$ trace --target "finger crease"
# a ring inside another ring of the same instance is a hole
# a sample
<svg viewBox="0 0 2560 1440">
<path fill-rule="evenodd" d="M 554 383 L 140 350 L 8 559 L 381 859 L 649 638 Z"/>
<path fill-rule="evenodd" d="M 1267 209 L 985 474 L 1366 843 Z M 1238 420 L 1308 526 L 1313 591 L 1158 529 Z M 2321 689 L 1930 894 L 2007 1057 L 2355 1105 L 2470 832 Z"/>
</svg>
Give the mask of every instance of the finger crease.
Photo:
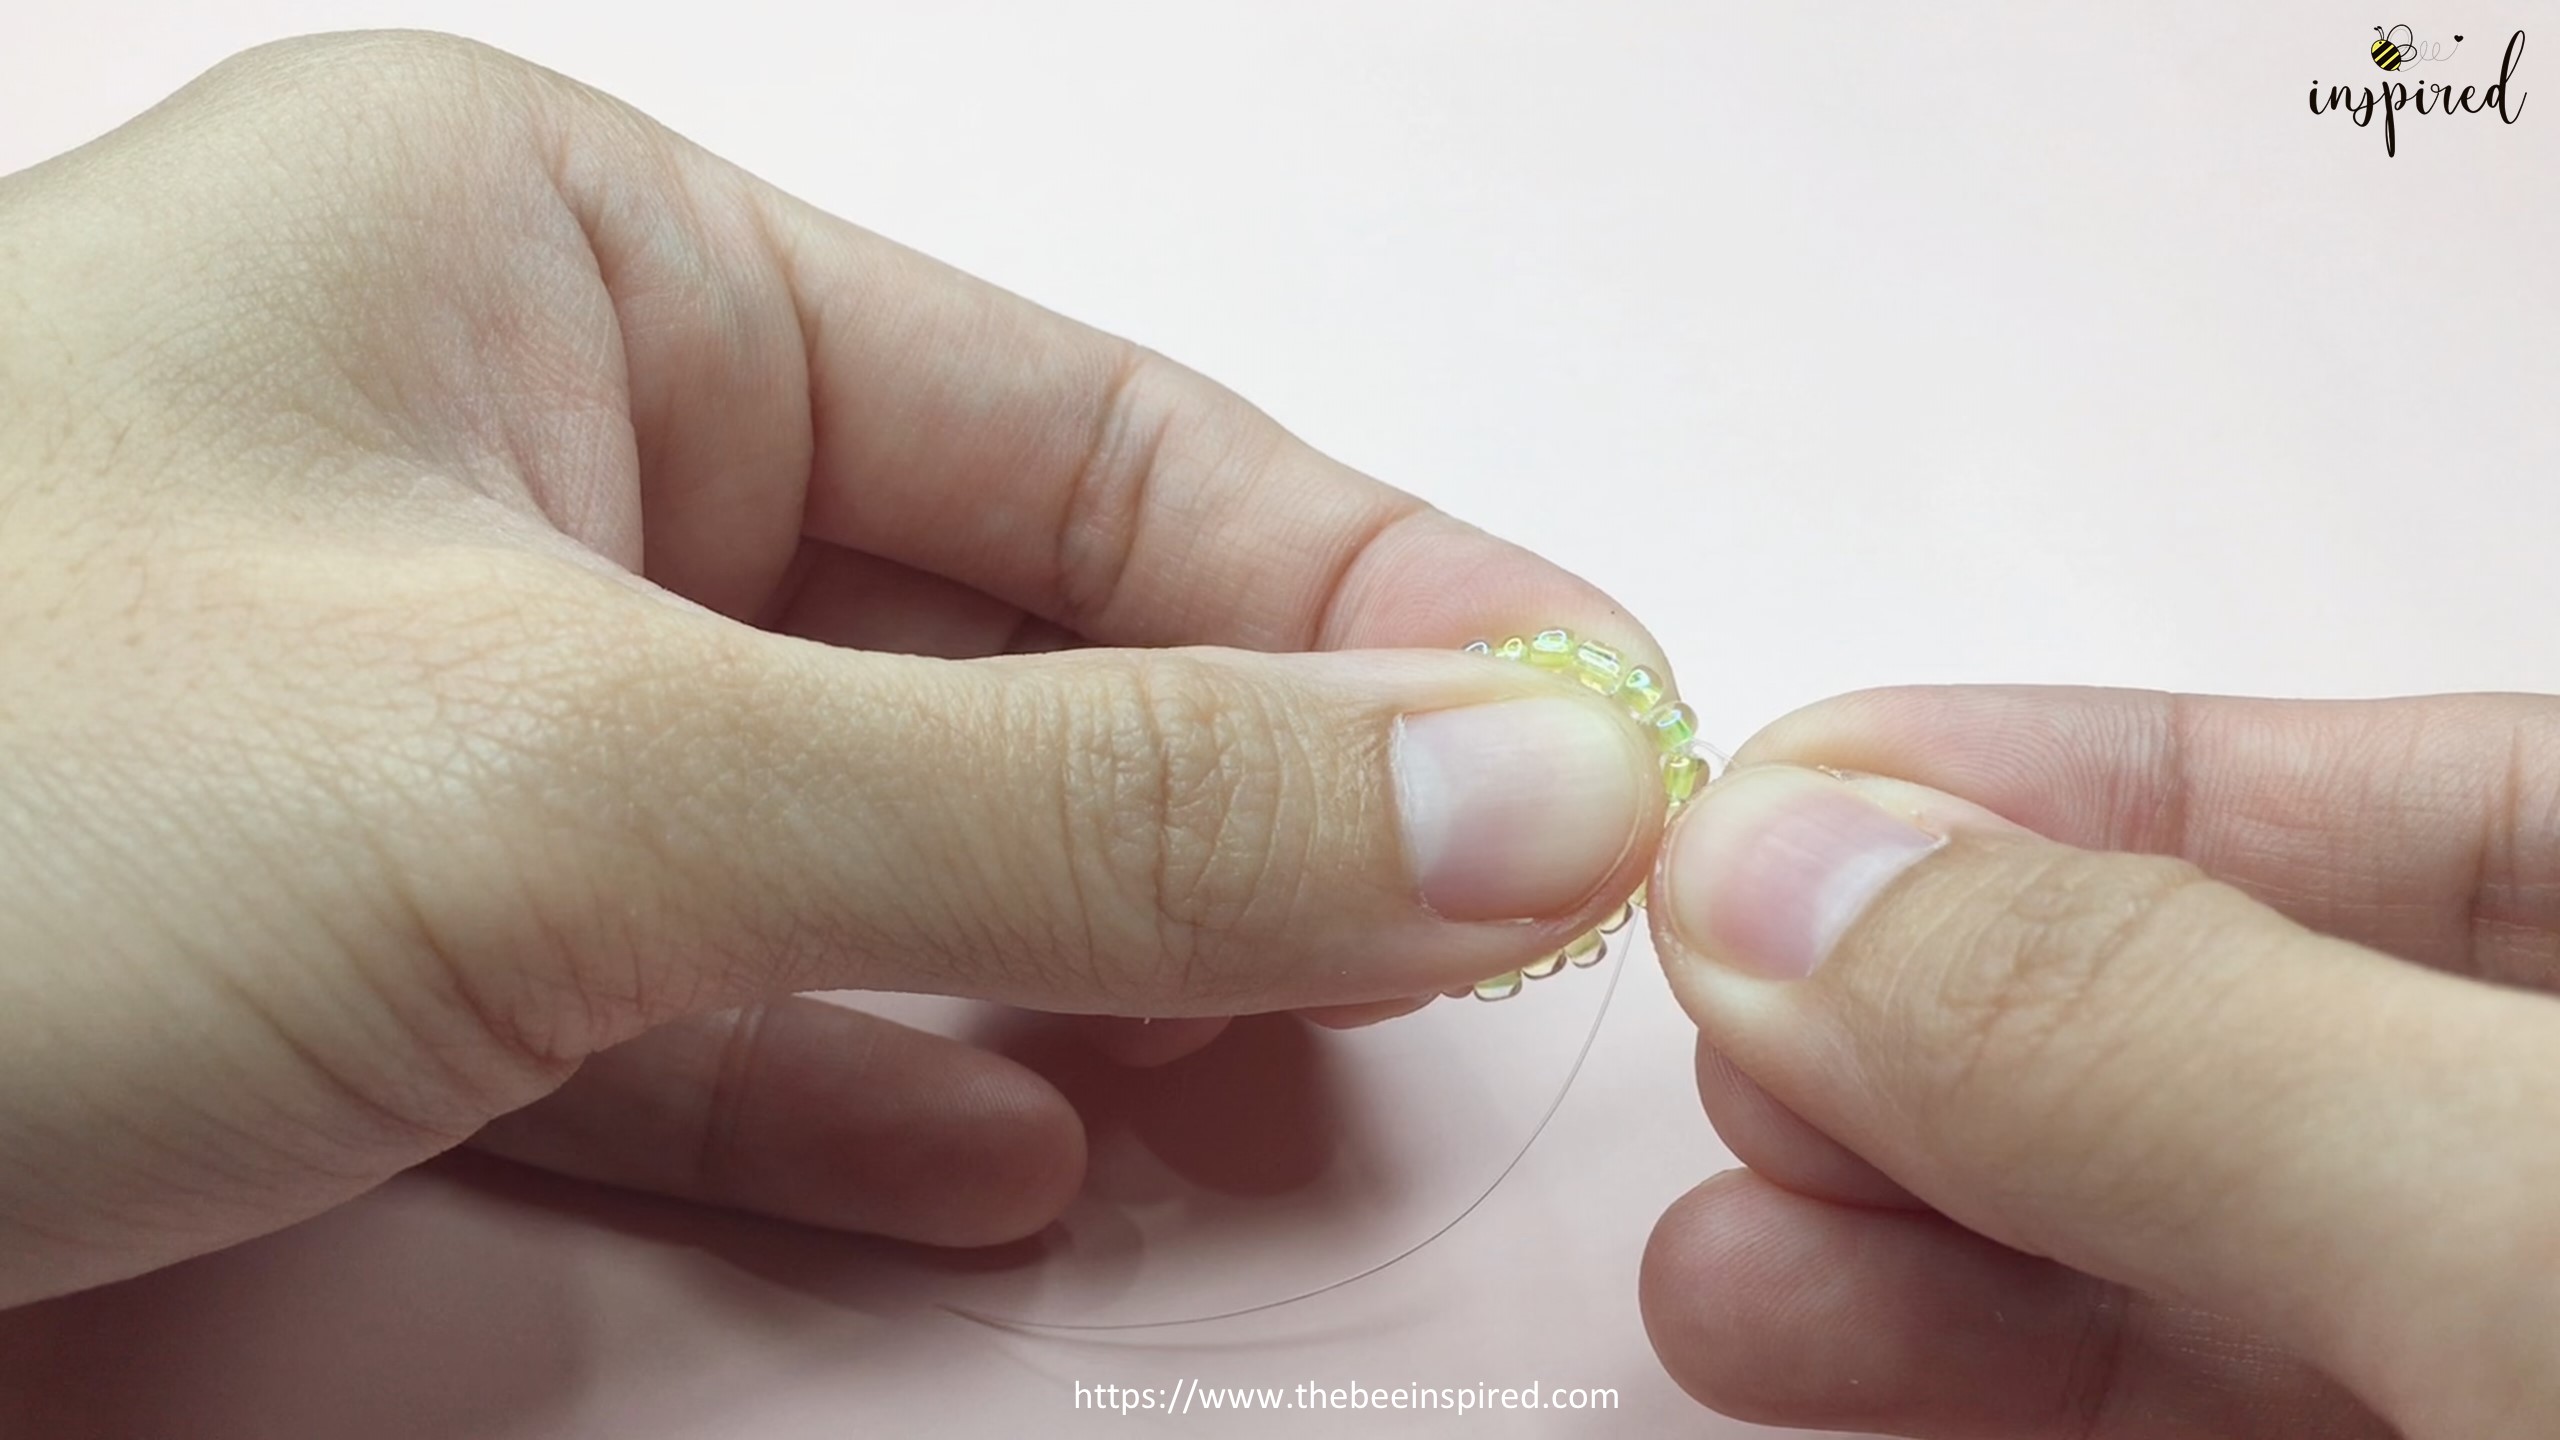
<svg viewBox="0 0 2560 1440">
<path fill-rule="evenodd" d="M 1141 379 L 1154 360 L 1151 352 L 1135 344 L 1127 344 L 1100 397 L 1093 431 L 1063 493 L 1053 565 L 1060 623 L 1077 632 L 1095 634 L 1097 621 L 1112 609 L 1133 563 L 1171 417 L 1167 414 L 1140 428 L 1134 421 Z"/>
<path fill-rule="evenodd" d="M 739 1140 L 763 1033 L 767 1007 L 756 1004 L 736 1012 L 728 1034 L 724 1039 L 705 1100 L 700 1137 L 695 1148 L 692 1168 L 695 1185 L 704 1195 L 717 1196 L 727 1193 L 718 1177 L 735 1172 L 740 1153 Z"/>
<path fill-rule="evenodd" d="M 2091 1281 L 2098 1289 L 2065 1371 L 2063 1406 L 2078 1428 L 2074 1440 L 2098 1440 L 2114 1405 L 2130 1335 L 2130 1293 L 2110 1283 Z"/>
<path fill-rule="evenodd" d="M 2483 948 L 2481 941 L 2483 931 L 2496 923 L 2487 893 L 2494 880 L 2503 875 L 2511 889 L 2514 875 L 2513 849 L 2522 833 L 2525 733 L 2521 721 L 2510 725 L 2500 792 L 2479 807 L 2482 819 L 2473 854 L 2463 918 L 2463 939 L 2477 969 Z"/>
<path fill-rule="evenodd" d="M 1355 573 L 1392 531 L 1433 509 L 1425 502 L 1407 497 L 1389 505 L 1377 520 L 1347 551 L 1320 592 L 1320 603 L 1315 607 L 1312 625 L 1303 649 L 1330 649 L 1338 611 Z"/>
<path fill-rule="evenodd" d="M 2193 807 L 2191 793 L 2193 782 L 2188 757 L 2194 753 L 2193 734 L 2200 716 L 2190 696 L 2172 692 L 2166 696 L 2167 713 L 2162 742 L 2160 800 L 2154 812 L 2145 848 L 2164 854 L 2187 855 Z"/>
</svg>

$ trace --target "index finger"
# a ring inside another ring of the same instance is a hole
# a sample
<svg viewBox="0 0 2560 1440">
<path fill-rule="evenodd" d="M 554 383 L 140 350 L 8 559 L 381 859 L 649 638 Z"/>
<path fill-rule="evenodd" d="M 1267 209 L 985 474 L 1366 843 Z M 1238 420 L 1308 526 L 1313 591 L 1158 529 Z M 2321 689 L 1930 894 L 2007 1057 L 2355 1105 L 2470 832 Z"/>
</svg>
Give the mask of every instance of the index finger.
<svg viewBox="0 0 2560 1440">
<path fill-rule="evenodd" d="M 1472 638 L 1559 625 L 1609 640 L 1642 664 L 1664 665 L 1654 640 L 1592 583 L 1319 453 L 1232 392 L 1145 348 L 1065 318 L 771 190 L 760 190 L 806 337 L 815 444 L 805 525 L 812 536 L 955 579 L 1107 645 L 1212 644 L 1273 651 L 1462 644 Z"/>
<path fill-rule="evenodd" d="M 2548 819 L 2560 802 L 2560 704 L 2536 695 L 2448 695 L 2370 701 L 2272 700 L 2079 687 L 1951 686 L 1869 690 L 1819 703 L 1779 720 L 1742 748 L 1744 762 L 1779 759 L 1894 775 L 1960 795 L 2068 845 L 2179 855 L 2308 926 L 2421 963 L 2539 988 L 2560 985 L 2560 898 L 2547 878 L 2560 870 Z"/>
</svg>

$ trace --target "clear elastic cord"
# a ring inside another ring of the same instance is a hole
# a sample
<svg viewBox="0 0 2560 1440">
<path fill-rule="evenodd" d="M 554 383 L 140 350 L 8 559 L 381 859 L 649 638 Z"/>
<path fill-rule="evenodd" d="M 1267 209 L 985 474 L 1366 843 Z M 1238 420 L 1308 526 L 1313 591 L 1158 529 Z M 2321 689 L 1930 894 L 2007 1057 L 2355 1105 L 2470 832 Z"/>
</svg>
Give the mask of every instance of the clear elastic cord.
<svg viewBox="0 0 2560 1440">
<path fill-rule="evenodd" d="M 1024 1265 L 941 1276 L 936 1284 L 943 1307 L 986 1323 L 1050 1330 L 1134 1330 L 1204 1323 L 1276 1308 L 1348 1286 L 1390 1267 L 1453 1231 L 1515 1170 L 1562 1103 L 1595 1038 L 1626 961 L 1624 945 L 1611 958 L 1503 1004 L 1441 999 L 1418 1013 L 1354 1031 L 1329 1031 L 1286 1017 L 1253 1017 L 1196 1057 L 1131 1078 L 1160 1086 L 1148 1100 L 1091 1128 L 1087 1187 Z M 1274 1083 L 1297 1093 L 1275 1100 Z"/>
<path fill-rule="evenodd" d="M 920 1277 L 946 1310 L 989 1324 L 1043 1331 L 1134 1331 L 1207 1323 L 1275 1309 L 1349 1286 L 1391 1267 L 1455 1231 L 1515 1172 L 1559 1109 L 1592 1049 L 1627 963 L 1649 962 L 1650 943 L 1641 920 L 1615 932 L 1600 963 L 1558 970 L 1499 1003 L 1443 998 L 1414 1014 L 1357 1030 L 1331 1031 L 1284 1016 L 1246 1017 L 1203 1052 L 1159 1069 L 1125 1070 L 1060 1049 L 1015 1051 L 1066 1089 L 1088 1125 L 1088 1174 L 1082 1195 L 1043 1237 L 978 1265 L 933 1267 Z M 1700 741 L 1690 751 L 1720 774 L 1727 758 Z"/>
</svg>

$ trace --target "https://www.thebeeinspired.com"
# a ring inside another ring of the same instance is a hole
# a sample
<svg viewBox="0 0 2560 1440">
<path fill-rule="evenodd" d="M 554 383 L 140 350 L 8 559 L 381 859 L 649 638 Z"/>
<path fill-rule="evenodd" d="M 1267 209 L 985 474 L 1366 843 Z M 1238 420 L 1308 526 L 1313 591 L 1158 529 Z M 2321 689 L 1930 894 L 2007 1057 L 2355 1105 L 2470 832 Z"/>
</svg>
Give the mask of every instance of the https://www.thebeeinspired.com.
<svg viewBox="0 0 2560 1440">
<path fill-rule="evenodd" d="M 1613 1410 L 1619 1408 L 1616 1388 L 1553 1386 L 1535 1381 L 1520 1385 L 1431 1386 L 1414 1384 L 1384 1386 L 1311 1382 L 1262 1387 L 1205 1385 L 1193 1378 L 1178 1378 L 1159 1385 L 1074 1382 L 1074 1408 L 1112 1412 L 1126 1416 L 1199 1414 L 1221 1411 L 1414 1412 L 1470 1413 L 1551 1410 Z"/>
</svg>

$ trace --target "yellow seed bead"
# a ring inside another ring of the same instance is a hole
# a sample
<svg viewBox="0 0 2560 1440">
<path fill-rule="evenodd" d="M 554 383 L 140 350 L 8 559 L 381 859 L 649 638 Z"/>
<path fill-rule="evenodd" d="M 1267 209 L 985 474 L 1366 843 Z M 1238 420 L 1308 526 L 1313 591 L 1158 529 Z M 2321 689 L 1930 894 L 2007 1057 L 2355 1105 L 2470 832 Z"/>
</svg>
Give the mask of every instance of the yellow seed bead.
<svg viewBox="0 0 2560 1440">
<path fill-rule="evenodd" d="M 1618 695 L 1634 719 L 1642 720 L 1665 699 L 1665 692 L 1659 679 L 1646 667 L 1640 665 L 1628 668 Z"/>
<path fill-rule="evenodd" d="M 1657 708 L 1645 718 L 1645 723 L 1658 748 L 1666 754 L 1683 752 L 1697 734 L 1694 712 L 1682 702 L 1672 701 Z"/>
<path fill-rule="evenodd" d="M 1505 999 L 1517 994 L 1524 982 L 1520 971 L 1513 971 L 1478 982 L 1473 988 L 1473 994 L 1480 1000 L 1492 1001 Z"/>
<path fill-rule="evenodd" d="M 1585 686 L 1604 696 L 1615 695 L 1623 686 L 1625 669 L 1621 656 L 1612 648 L 1586 640 L 1574 652 L 1573 665 L 1576 676 Z"/>
<path fill-rule="evenodd" d="M 1706 766 L 1693 755 L 1684 751 L 1667 757 L 1663 763 L 1662 774 L 1671 805 L 1675 807 L 1688 802 L 1703 779 Z"/>
<path fill-rule="evenodd" d="M 1548 955 L 1522 968 L 1521 974 L 1528 980 L 1541 980 L 1553 975 L 1563 968 L 1567 957 L 1563 951 Z"/>
<path fill-rule="evenodd" d="M 1530 640 L 1526 657 L 1531 665 L 1545 669 L 1561 669 L 1572 665 L 1575 642 L 1570 632 L 1562 629 L 1549 629 L 1540 632 Z"/>
<path fill-rule="evenodd" d="M 1601 934 L 1613 934 L 1625 927 L 1632 920 L 1632 907 L 1622 903 L 1611 915 L 1603 920 L 1597 928 Z"/>
<path fill-rule="evenodd" d="M 1564 958 L 1576 966 L 1589 966 L 1597 963 L 1606 955 L 1606 942 L 1601 933 L 1595 930 L 1578 937 L 1567 945 L 1563 953 Z"/>
<path fill-rule="evenodd" d="M 1524 638 L 1515 635 L 1505 639 L 1494 651 L 1495 657 L 1510 660 L 1520 660 L 1526 657 L 1528 644 Z"/>
<path fill-rule="evenodd" d="M 1629 905 L 1638 909 L 1646 908 L 1647 903 L 1647 886 L 1641 883 L 1628 901 Z"/>
</svg>

